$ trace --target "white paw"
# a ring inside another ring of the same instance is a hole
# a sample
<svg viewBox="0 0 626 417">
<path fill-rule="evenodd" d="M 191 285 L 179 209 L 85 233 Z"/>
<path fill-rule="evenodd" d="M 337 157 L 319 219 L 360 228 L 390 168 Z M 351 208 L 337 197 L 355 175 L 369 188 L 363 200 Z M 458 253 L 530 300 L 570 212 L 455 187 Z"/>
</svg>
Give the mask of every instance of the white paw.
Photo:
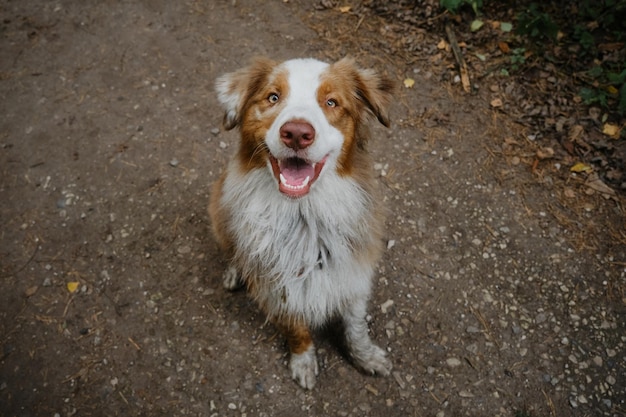
<svg viewBox="0 0 626 417">
<path fill-rule="evenodd" d="M 358 367 L 368 374 L 385 376 L 389 375 L 392 368 L 392 363 L 387 357 L 386 353 L 383 349 L 371 343 L 368 347 L 357 352 L 352 352 L 353 359 Z"/>
<path fill-rule="evenodd" d="M 301 354 L 291 354 L 289 366 L 292 373 L 292 378 L 302 387 L 306 389 L 311 389 L 314 387 L 319 370 L 315 354 L 315 350 L 312 345 L 308 350 Z"/>
<path fill-rule="evenodd" d="M 243 282 L 240 278 L 237 269 L 230 265 L 223 275 L 223 285 L 225 289 L 232 291 L 240 288 L 243 286 Z"/>
</svg>

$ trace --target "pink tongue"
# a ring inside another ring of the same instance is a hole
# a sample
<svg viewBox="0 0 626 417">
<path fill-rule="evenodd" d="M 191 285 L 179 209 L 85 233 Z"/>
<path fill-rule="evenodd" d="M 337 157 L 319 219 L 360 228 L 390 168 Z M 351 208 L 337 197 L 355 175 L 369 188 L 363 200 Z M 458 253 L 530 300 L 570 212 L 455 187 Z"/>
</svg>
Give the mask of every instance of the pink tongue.
<svg viewBox="0 0 626 417">
<path fill-rule="evenodd" d="M 308 175 L 309 179 L 313 179 L 315 172 L 314 167 L 303 160 L 299 158 L 290 158 L 280 162 L 280 172 L 284 177 L 286 181 L 289 185 L 294 185 L 296 186 L 302 184 Z"/>
</svg>

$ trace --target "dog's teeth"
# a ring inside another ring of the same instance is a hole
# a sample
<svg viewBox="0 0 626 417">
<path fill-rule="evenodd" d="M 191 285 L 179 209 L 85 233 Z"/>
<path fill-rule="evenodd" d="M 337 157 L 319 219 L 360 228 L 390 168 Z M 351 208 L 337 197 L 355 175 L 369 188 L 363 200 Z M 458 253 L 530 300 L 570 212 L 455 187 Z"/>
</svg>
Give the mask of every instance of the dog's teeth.
<svg viewBox="0 0 626 417">
<path fill-rule="evenodd" d="M 282 173 L 279 176 L 281 184 L 287 188 L 293 190 L 298 190 L 302 189 L 307 186 L 310 181 L 310 176 L 306 177 L 302 184 L 295 186 L 297 185 L 292 185 L 287 183 L 286 179 Z"/>
</svg>

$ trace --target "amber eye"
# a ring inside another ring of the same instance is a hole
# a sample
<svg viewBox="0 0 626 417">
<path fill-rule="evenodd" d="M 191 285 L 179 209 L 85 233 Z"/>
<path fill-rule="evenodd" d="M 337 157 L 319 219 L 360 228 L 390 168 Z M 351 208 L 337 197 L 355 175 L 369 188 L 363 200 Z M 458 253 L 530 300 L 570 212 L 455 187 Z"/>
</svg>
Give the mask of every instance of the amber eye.
<svg viewBox="0 0 626 417">
<path fill-rule="evenodd" d="M 273 104 L 279 101 L 279 95 L 275 93 L 273 93 L 268 96 L 268 101 Z"/>
<path fill-rule="evenodd" d="M 332 108 L 337 106 L 337 104 L 336 100 L 332 99 L 328 99 L 326 102 L 326 104 L 327 106 Z"/>
</svg>

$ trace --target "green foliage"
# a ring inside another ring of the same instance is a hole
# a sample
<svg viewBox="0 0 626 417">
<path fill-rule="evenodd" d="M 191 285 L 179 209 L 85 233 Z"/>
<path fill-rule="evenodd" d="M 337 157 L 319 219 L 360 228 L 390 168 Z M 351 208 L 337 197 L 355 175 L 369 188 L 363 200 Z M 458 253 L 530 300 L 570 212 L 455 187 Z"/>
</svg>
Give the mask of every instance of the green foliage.
<svg viewBox="0 0 626 417">
<path fill-rule="evenodd" d="M 572 57 L 580 65 L 587 65 L 591 67 L 586 73 L 593 81 L 578 91 L 585 104 L 595 104 L 615 110 L 622 115 L 626 115 L 626 64 L 604 59 L 596 43 L 602 43 L 609 39 L 614 41 L 626 40 L 626 0 L 576 0 L 568 3 L 544 2 L 535 1 L 517 15 L 516 33 L 527 38 L 526 48 L 538 49 L 543 51 L 550 50 L 545 41 L 550 40 L 553 44 L 565 42 L 577 44 L 579 48 L 573 49 Z M 512 49 L 511 62 L 511 70 L 515 70 L 525 64 L 524 48 Z M 542 53 L 546 59 L 550 59 L 550 54 Z M 558 34 L 563 31 L 563 41 Z"/>
<path fill-rule="evenodd" d="M 580 89 L 579 94 L 585 104 L 598 104 L 604 107 L 609 107 L 610 99 L 617 101 L 617 112 L 621 115 L 626 114 L 626 68 L 620 72 L 606 71 L 602 66 L 596 66 L 587 71 L 587 75 L 594 79 L 594 83 L 592 87 L 584 87 Z"/>
<path fill-rule="evenodd" d="M 511 51 L 512 53 L 511 58 L 510 56 L 511 62 L 511 69 L 515 71 L 516 71 L 526 63 L 526 49 L 524 48 L 516 48 Z"/>
<path fill-rule="evenodd" d="M 598 26 L 609 31 L 619 39 L 624 39 L 626 36 L 626 0 L 577 0 L 578 11 L 578 15 L 581 19 L 589 21 L 597 22 Z"/>
<path fill-rule="evenodd" d="M 480 12 L 480 9 L 483 5 L 483 0 L 440 0 L 440 6 L 452 13 L 457 13 L 460 8 L 464 5 L 470 5 L 477 16 Z"/>
<path fill-rule="evenodd" d="M 518 23 L 516 31 L 518 34 L 527 36 L 536 39 L 546 38 L 552 40 L 556 40 L 559 28 L 552 19 L 549 14 L 541 11 L 536 3 L 531 3 L 527 9 L 521 12 L 518 16 Z"/>
<path fill-rule="evenodd" d="M 599 104 L 604 107 L 606 107 L 608 103 L 608 97 L 607 93 L 603 90 L 594 88 L 584 87 L 580 89 L 579 94 L 585 104 L 589 105 L 594 104 Z"/>
<path fill-rule="evenodd" d="M 583 49 L 583 53 L 590 53 L 595 46 L 595 40 L 593 36 L 585 27 L 581 25 L 577 25 L 574 29 L 573 38 L 580 44 Z"/>
</svg>

